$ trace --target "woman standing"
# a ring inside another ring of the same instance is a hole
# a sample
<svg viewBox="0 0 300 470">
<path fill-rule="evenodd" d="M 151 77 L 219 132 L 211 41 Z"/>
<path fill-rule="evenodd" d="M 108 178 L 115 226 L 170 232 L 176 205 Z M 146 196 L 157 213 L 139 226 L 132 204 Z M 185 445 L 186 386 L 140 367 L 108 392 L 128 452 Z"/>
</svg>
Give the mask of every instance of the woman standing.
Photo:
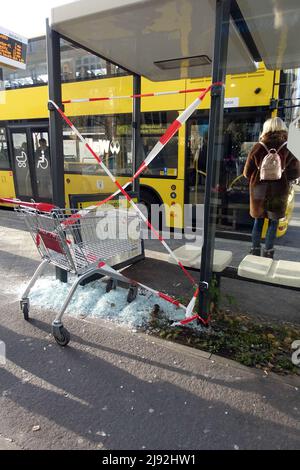
<svg viewBox="0 0 300 470">
<path fill-rule="evenodd" d="M 249 179 L 250 193 L 250 215 L 255 219 L 252 232 L 252 248 L 250 253 L 257 256 L 261 256 L 261 237 L 264 219 L 268 218 L 268 227 L 265 240 L 265 248 L 263 252 L 263 256 L 273 258 L 274 254 L 274 245 L 279 219 L 285 216 L 291 182 L 300 177 L 300 163 L 286 147 L 288 133 L 286 125 L 280 118 L 276 117 L 267 120 L 264 124 L 262 133 L 259 142 L 255 144 L 248 156 L 243 173 L 245 177 Z M 272 179 L 268 179 L 268 172 L 264 170 L 269 163 L 271 158 L 273 167 L 278 176 L 272 175 Z M 270 159 L 268 164 L 266 155 Z"/>
</svg>

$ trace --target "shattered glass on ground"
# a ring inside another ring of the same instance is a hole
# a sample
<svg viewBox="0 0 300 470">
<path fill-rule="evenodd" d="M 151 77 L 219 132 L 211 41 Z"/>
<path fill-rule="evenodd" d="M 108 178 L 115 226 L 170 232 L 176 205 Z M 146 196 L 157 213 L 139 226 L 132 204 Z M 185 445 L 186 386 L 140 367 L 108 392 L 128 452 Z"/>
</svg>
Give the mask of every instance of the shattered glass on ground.
<svg viewBox="0 0 300 470">
<path fill-rule="evenodd" d="M 79 285 L 66 311 L 66 314 L 78 317 L 87 316 L 92 317 L 96 317 L 112 321 L 132 327 L 145 327 L 150 319 L 150 315 L 154 305 L 158 304 L 166 317 L 173 321 L 176 321 L 184 318 L 184 311 L 177 308 L 168 302 L 148 293 L 146 295 L 138 294 L 136 299 L 131 303 L 127 303 L 127 296 L 128 290 L 120 286 L 106 294 L 106 285 L 103 281 L 97 280 L 83 286 Z M 71 286 L 73 278 L 70 278 L 67 284 L 63 283 L 51 277 L 43 277 L 38 279 L 29 296 L 31 305 L 42 308 L 54 311 L 58 313 L 61 308 Z M 23 285 L 20 291 L 20 295 L 25 287 Z"/>
</svg>

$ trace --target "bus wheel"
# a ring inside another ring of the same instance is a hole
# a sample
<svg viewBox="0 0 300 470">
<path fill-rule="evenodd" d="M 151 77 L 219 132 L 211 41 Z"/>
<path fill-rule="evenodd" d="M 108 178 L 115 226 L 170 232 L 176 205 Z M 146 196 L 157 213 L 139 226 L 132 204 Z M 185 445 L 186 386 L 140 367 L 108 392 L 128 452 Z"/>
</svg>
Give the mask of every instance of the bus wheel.
<svg viewBox="0 0 300 470">
<path fill-rule="evenodd" d="M 144 205 L 147 210 L 147 214 L 149 222 L 152 223 L 151 215 L 151 209 L 152 205 L 160 206 L 162 203 L 161 199 L 153 192 L 152 191 L 147 189 L 141 188 L 140 193 L 140 201 L 139 199 L 140 204 L 144 204 Z M 162 214 L 160 211 L 159 216 L 159 226 L 157 226 L 157 221 L 156 224 L 156 229 L 162 230 L 163 220 Z M 153 223 L 155 223 L 154 219 Z"/>
</svg>

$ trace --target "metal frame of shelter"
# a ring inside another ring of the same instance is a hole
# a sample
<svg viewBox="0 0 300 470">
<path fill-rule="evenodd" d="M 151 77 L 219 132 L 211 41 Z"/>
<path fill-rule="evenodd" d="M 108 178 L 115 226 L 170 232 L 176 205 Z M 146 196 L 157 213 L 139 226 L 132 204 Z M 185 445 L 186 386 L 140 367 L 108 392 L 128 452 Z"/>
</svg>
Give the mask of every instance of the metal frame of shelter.
<svg viewBox="0 0 300 470">
<path fill-rule="evenodd" d="M 216 229 L 217 199 L 214 189 L 218 185 L 222 147 L 223 125 L 224 86 L 213 86 L 211 92 L 211 104 L 209 116 L 209 122 L 207 164 L 207 174 L 205 192 L 204 230 L 199 285 L 199 314 L 204 320 L 208 320 L 210 307 L 209 296 L 209 287 L 211 282 Z M 212 67 L 212 83 L 221 82 L 225 85 L 229 31 L 229 21 L 231 16 L 237 26 L 242 25 L 239 29 L 247 44 L 254 60 L 261 60 L 246 24 L 243 19 L 235 0 L 216 0 L 216 9 L 214 39 L 214 49 Z M 62 122 L 60 117 L 53 107 L 49 106 L 50 116 L 50 148 L 52 164 L 53 203 L 64 208 L 64 166 L 63 153 Z M 61 86 L 60 37 L 74 43 L 75 42 L 61 35 L 50 27 L 47 19 L 47 58 L 48 64 L 49 98 L 62 108 Z M 133 172 L 137 170 L 140 163 L 139 157 L 140 137 L 140 98 L 135 98 L 133 106 Z M 141 89 L 141 77 L 129 71 L 134 77 L 134 94 L 139 94 Z M 56 274 L 63 281 L 64 275 L 62 271 Z M 138 192 L 138 180 L 134 189 Z M 100 56 L 93 51 L 88 51 L 96 55 Z M 86 47 L 79 45 L 86 50 Z"/>
</svg>

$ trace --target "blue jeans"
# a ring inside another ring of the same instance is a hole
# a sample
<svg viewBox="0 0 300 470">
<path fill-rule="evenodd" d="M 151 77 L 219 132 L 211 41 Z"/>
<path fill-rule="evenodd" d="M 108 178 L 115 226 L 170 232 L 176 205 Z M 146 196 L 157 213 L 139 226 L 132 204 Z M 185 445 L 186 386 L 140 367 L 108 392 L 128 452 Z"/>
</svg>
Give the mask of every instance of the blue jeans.
<svg viewBox="0 0 300 470">
<path fill-rule="evenodd" d="M 273 219 L 269 219 L 269 222 L 267 231 L 265 239 L 265 250 L 269 250 L 273 249 L 278 225 L 278 220 Z M 252 244 L 254 248 L 259 248 L 261 243 L 261 236 L 264 222 L 264 218 L 256 218 L 254 222 L 252 233 Z"/>
</svg>

